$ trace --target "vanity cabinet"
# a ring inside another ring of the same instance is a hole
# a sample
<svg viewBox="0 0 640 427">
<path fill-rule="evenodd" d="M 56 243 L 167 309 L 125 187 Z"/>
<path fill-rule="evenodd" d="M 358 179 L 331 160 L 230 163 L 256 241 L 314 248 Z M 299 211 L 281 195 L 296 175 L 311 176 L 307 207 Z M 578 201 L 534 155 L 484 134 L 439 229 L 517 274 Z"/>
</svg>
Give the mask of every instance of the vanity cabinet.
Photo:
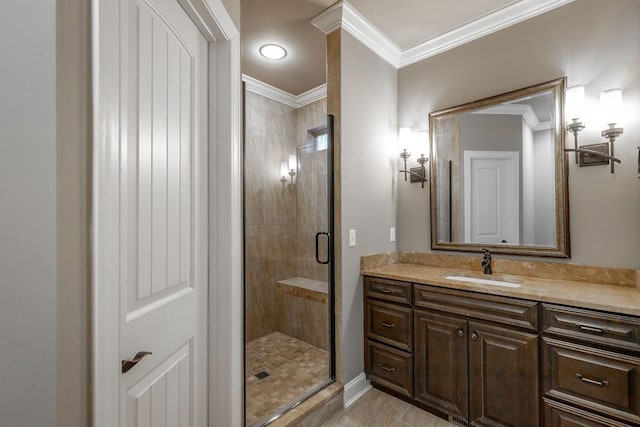
<svg viewBox="0 0 640 427">
<path fill-rule="evenodd" d="M 365 372 L 373 384 L 462 425 L 478 426 L 547 427 L 640 427 L 640 317 L 548 303 L 366 276 L 364 280 L 365 346 Z"/>
<path fill-rule="evenodd" d="M 546 426 L 564 426 L 563 417 L 579 415 L 584 421 L 581 425 L 617 425 L 640 425 L 640 344 L 639 340 L 640 320 L 634 317 L 542 303 L 541 311 L 543 352 L 543 385 Z M 558 408 L 558 404 L 565 404 L 565 409 Z"/>
<path fill-rule="evenodd" d="M 539 426 L 538 323 L 537 303 L 533 302 L 369 277 L 364 277 L 365 323 L 365 370 L 368 377 L 374 384 L 393 391 L 417 404 L 454 417 L 458 421 L 471 422 L 475 425 L 510 426 L 518 427 Z"/>
<path fill-rule="evenodd" d="M 364 311 L 365 331 L 365 370 L 370 380 L 409 398 L 413 396 L 413 322 L 412 299 L 412 285 L 408 283 L 370 277 L 366 277 L 364 281 L 364 289 L 365 307 Z"/>
<path fill-rule="evenodd" d="M 436 288 L 414 284 L 415 370 L 415 398 L 420 402 L 462 420 L 478 425 L 531 427 L 539 425 L 538 359 L 537 308 L 537 303 Z M 521 325 L 535 333 L 523 331 L 513 326 L 515 317 Z M 449 315 L 452 311 L 466 315 Z M 497 324 L 485 322 L 488 317 Z M 427 309 L 420 308 L 425 305 L 431 307 Z"/>
</svg>

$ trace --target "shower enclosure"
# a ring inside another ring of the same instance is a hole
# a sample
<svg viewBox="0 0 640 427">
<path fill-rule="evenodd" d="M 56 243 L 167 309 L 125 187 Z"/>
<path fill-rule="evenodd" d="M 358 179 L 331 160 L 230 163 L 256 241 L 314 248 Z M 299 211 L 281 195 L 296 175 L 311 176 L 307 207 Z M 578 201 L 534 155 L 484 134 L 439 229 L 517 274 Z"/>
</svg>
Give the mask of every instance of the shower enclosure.
<svg viewBox="0 0 640 427">
<path fill-rule="evenodd" d="M 326 98 L 296 108 L 245 89 L 244 203 L 245 217 L 245 419 L 247 427 L 265 425 L 334 381 L 333 275 L 331 234 L 333 225 L 332 214 L 332 118 L 326 116 Z"/>
</svg>

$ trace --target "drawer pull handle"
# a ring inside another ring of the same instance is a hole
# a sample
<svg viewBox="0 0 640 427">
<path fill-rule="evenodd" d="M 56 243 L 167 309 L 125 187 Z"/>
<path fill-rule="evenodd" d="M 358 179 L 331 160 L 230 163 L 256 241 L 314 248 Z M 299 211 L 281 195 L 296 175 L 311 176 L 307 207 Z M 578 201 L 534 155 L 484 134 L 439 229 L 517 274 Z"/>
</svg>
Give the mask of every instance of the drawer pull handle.
<svg viewBox="0 0 640 427">
<path fill-rule="evenodd" d="M 384 327 L 389 328 L 394 328 L 395 326 L 396 325 L 392 323 L 388 323 L 384 321 L 381 321 L 381 325 Z"/>
<path fill-rule="evenodd" d="M 575 373 L 576 377 L 582 381 L 586 383 L 603 387 L 609 386 L 609 382 L 605 380 L 596 380 L 588 378 L 583 376 L 579 373 Z"/>
<path fill-rule="evenodd" d="M 392 290 L 384 288 L 380 288 L 379 291 L 380 292 L 386 294 L 392 294 L 393 292 Z"/>
<path fill-rule="evenodd" d="M 394 373 L 396 370 L 396 369 L 392 367 L 388 367 L 385 365 L 380 365 L 380 368 L 385 371 L 390 373 Z"/>
<path fill-rule="evenodd" d="M 575 326 L 581 330 L 589 332 L 599 333 L 600 334 L 604 334 L 608 332 L 608 330 L 607 329 L 599 328 L 594 326 L 584 325 L 576 322 Z"/>
</svg>

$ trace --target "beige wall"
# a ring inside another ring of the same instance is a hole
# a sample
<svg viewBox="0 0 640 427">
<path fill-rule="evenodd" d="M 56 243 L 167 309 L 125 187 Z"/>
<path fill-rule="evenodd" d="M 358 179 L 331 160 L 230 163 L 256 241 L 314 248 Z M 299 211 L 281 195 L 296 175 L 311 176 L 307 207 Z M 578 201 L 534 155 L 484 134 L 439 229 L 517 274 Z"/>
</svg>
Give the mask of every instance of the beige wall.
<svg viewBox="0 0 640 427">
<path fill-rule="evenodd" d="M 73 427 L 89 426 L 90 415 L 90 276 L 90 251 L 89 236 L 91 189 L 91 66 L 90 3 L 82 0 L 57 0 L 57 110 L 57 228 L 58 268 L 57 273 L 58 293 L 57 297 L 58 357 L 57 371 L 58 387 L 58 426 Z"/>
<path fill-rule="evenodd" d="M 2 57 L 0 68 L 0 344 L 0 425 L 13 427 L 56 426 L 57 389 L 56 368 L 57 361 L 56 324 L 57 316 L 56 297 L 56 204 L 57 187 L 56 169 L 56 0 L 7 0 L 0 2 L 0 50 Z"/>
<path fill-rule="evenodd" d="M 616 144 L 616 154 L 622 161 L 622 165 L 616 165 L 616 174 L 610 175 L 608 167 L 577 168 L 573 160 L 573 154 L 569 154 L 570 222 L 572 257 L 568 262 L 580 264 L 635 268 L 640 266 L 640 183 L 637 177 L 637 147 L 640 133 L 640 4 L 637 0 L 618 0 L 605 2 L 598 0 L 579 0 L 542 15 L 405 68 L 399 70 L 399 124 L 418 130 L 427 129 L 429 112 L 565 76 L 569 85 L 585 84 L 589 106 L 596 106 L 600 91 L 618 87 L 623 89 L 627 115 L 624 121 L 624 134 Z M 429 252 L 430 248 L 429 213 L 429 193 L 415 185 L 400 185 L 398 197 L 398 249 Z M 580 144 L 602 142 L 599 132 L 604 127 L 591 118 L 580 136 Z"/>
<path fill-rule="evenodd" d="M 389 228 L 396 225 L 395 213 L 397 174 L 393 156 L 397 134 L 397 70 L 343 30 L 341 36 L 341 118 L 340 152 L 341 210 L 336 225 L 341 227 L 342 241 L 335 243 L 341 246 L 341 260 L 342 306 L 336 308 L 342 321 L 342 356 L 343 380 L 345 384 L 364 371 L 363 337 L 363 308 L 362 279 L 360 275 L 360 256 L 396 250 L 396 243 L 389 241 Z M 357 233 L 357 247 L 348 247 L 348 229 L 355 229 Z"/>
</svg>

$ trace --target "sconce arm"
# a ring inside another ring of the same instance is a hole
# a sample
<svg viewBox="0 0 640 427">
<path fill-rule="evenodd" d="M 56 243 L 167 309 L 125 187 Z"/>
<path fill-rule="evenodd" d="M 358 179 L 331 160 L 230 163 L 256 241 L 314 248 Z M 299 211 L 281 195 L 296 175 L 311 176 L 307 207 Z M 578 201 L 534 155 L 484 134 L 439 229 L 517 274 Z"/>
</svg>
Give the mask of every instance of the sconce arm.
<svg viewBox="0 0 640 427">
<path fill-rule="evenodd" d="M 576 152 L 588 154 L 608 159 L 618 163 L 622 163 L 621 162 L 618 158 L 605 154 L 595 151 L 586 149 L 578 148 L 565 148 L 564 151 L 567 152 Z"/>
<path fill-rule="evenodd" d="M 422 166 L 421 164 L 421 171 L 420 173 L 412 171 L 413 170 L 401 170 L 398 172 L 407 174 L 407 173 L 420 179 L 421 183 L 421 188 L 424 188 L 424 184 L 427 180 L 426 175 L 426 169 L 423 164 Z"/>
<path fill-rule="evenodd" d="M 401 170 L 398 172 L 403 173 L 408 173 L 421 179 L 426 179 L 423 174 L 419 173 L 409 170 Z"/>
</svg>

